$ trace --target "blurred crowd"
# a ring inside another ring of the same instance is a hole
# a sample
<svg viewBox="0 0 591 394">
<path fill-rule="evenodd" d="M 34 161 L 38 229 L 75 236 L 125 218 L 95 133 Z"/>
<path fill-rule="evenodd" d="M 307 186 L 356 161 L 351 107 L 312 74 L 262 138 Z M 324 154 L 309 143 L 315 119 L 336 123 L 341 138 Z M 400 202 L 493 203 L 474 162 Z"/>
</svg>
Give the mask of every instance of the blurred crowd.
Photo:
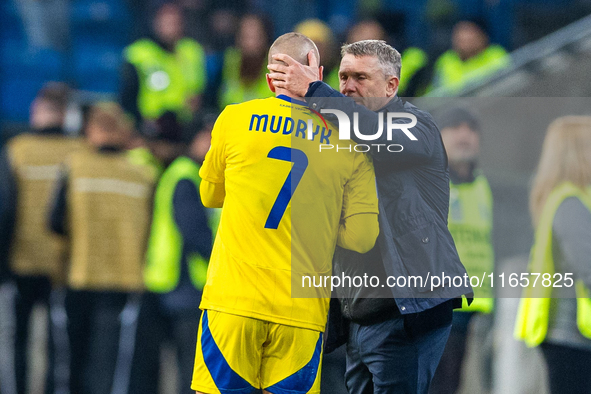
<svg viewBox="0 0 591 394">
<path fill-rule="evenodd" d="M 167 339 L 178 345 L 178 368 L 180 382 L 190 382 L 194 355 L 194 345 L 199 317 L 199 302 L 219 214 L 203 207 L 199 195 L 199 166 L 208 150 L 213 119 L 207 120 L 198 132 L 186 136 L 174 112 L 168 111 L 152 121 L 144 121 L 142 134 L 136 130 L 134 119 L 115 102 L 98 102 L 84 109 L 83 125 L 80 137 L 71 138 L 63 131 L 71 91 L 65 83 L 49 82 L 41 89 L 31 106 L 30 130 L 10 140 L 3 151 L 0 162 L 1 219 L 0 304 L 0 393 L 27 393 L 36 386 L 30 375 L 30 360 L 46 359 L 46 380 L 39 385 L 48 393 L 157 392 L 159 386 L 160 344 Z M 40 355 L 30 356 L 30 330 L 35 306 L 44 306 L 48 312 L 46 343 Z"/>
<path fill-rule="evenodd" d="M 146 90 L 165 91 L 170 100 L 186 100 L 183 117 L 199 108 L 218 112 L 228 103 L 267 95 L 264 82 L 266 48 L 275 37 L 291 30 L 301 31 L 312 37 L 321 49 L 322 63 L 328 72 L 324 75 L 331 86 L 338 87 L 339 52 L 341 44 L 362 38 L 384 39 L 403 54 L 402 80 L 400 94 L 409 97 L 429 94 L 454 95 L 471 82 L 482 80 L 510 62 L 506 53 L 585 14 L 589 7 L 584 0 L 553 1 L 531 0 L 511 0 L 470 2 L 461 0 L 432 1 L 422 0 L 411 5 L 392 1 L 358 2 L 320 2 L 309 0 L 302 2 L 229 0 L 225 1 L 181 0 L 175 2 L 106 0 L 46 1 L 12 0 L 4 3 L 2 36 L 7 48 L 2 53 L 5 69 L 2 118 L 6 121 L 24 121 L 27 106 L 45 79 L 62 80 L 85 93 L 97 93 L 111 98 L 115 95 L 125 110 L 138 118 L 148 111 L 157 111 L 141 103 L 148 100 Z M 179 77 L 168 64 L 163 72 L 168 55 L 181 55 L 182 60 L 176 59 L 177 67 L 183 67 L 185 91 L 175 86 Z M 82 100 L 92 100 L 95 96 L 86 94 Z"/>
<path fill-rule="evenodd" d="M 186 35 L 182 8 L 172 4 L 166 4 L 157 10 L 153 21 L 151 35 L 134 42 L 125 49 L 120 95 L 120 101 L 124 109 L 138 120 L 153 119 L 166 110 L 174 110 L 181 119 L 188 121 L 201 110 L 218 111 L 227 105 L 257 98 L 265 98 L 271 95 L 266 83 L 267 50 L 273 38 L 272 25 L 269 19 L 261 14 L 247 14 L 236 20 L 235 44 L 223 49 L 217 60 L 218 66 L 207 68 L 207 56 L 202 44 Z M 450 94 L 459 92 L 468 83 L 482 79 L 509 65 L 510 61 L 506 51 L 500 46 L 491 44 L 484 25 L 478 20 L 465 20 L 454 24 L 452 36 L 451 47 L 431 64 L 427 52 L 419 47 L 410 47 L 402 52 L 402 72 L 399 96 L 412 96 L 428 94 L 438 88 Z M 319 47 L 321 62 L 325 67 L 325 81 L 335 89 L 339 89 L 339 50 L 337 38 L 327 23 L 317 19 L 309 19 L 297 24 L 294 29 L 312 38 Z M 368 19 L 355 24 L 348 30 L 345 41 L 352 42 L 368 39 L 391 40 L 385 29 L 377 20 Z"/>
</svg>

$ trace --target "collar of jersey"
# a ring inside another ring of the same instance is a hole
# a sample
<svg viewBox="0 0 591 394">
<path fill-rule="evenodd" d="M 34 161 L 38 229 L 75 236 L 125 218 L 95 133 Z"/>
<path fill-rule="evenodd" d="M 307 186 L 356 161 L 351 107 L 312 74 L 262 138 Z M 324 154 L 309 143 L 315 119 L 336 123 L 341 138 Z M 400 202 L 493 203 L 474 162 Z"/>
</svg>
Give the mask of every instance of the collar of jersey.
<svg viewBox="0 0 591 394">
<path fill-rule="evenodd" d="M 275 97 L 277 98 L 291 103 L 300 105 L 305 106 L 307 107 L 308 105 L 306 102 L 295 99 L 285 95 L 282 94 Z"/>
</svg>

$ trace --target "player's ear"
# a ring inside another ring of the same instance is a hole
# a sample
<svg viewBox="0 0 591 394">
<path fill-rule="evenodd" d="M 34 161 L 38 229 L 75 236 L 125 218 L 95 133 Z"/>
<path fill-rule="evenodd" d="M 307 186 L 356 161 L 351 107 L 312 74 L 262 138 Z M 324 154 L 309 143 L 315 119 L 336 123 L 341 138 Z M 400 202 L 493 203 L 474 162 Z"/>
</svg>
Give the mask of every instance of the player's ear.
<svg viewBox="0 0 591 394">
<path fill-rule="evenodd" d="M 273 81 L 269 76 L 269 74 L 266 74 L 266 78 L 269 89 L 274 93 L 275 93 L 276 89 L 273 83 Z"/>
<path fill-rule="evenodd" d="M 322 81 L 323 81 L 323 72 L 324 68 L 325 67 L 321 66 L 319 68 L 319 80 Z"/>
</svg>

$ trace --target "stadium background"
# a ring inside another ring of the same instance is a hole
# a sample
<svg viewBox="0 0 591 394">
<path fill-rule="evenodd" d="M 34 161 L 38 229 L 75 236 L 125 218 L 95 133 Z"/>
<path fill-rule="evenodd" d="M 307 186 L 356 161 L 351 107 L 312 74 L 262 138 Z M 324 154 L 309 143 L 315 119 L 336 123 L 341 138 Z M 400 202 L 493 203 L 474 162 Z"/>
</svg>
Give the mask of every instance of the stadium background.
<svg viewBox="0 0 591 394">
<path fill-rule="evenodd" d="M 533 239 L 527 204 L 529 180 L 537 162 L 546 127 L 553 118 L 564 114 L 591 114 L 591 82 L 587 73 L 591 58 L 591 0 L 422 0 L 404 1 L 388 0 L 346 1 L 282 0 L 178 0 L 184 11 L 187 35 L 198 40 L 207 51 L 208 93 L 217 89 L 212 77 L 220 74 L 224 50 L 233 44 L 236 22 L 240 16 L 249 13 L 264 14 L 273 24 L 272 38 L 289 31 L 304 19 L 317 18 L 329 24 L 338 43 L 344 42 L 349 28 L 359 21 L 370 18 L 377 19 L 386 30 L 390 43 L 400 50 L 410 47 L 420 47 L 433 59 L 449 49 L 453 24 L 460 20 L 479 20 L 487 29 L 491 43 L 500 44 L 511 53 L 512 65 L 485 79 L 474 81 L 453 96 L 462 103 L 462 97 L 479 97 L 471 102 L 481 115 L 483 130 L 481 167 L 490 180 L 495 200 L 495 251 L 498 270 L 522 271 Z M 30 104 L 38 90 L 46 81 L 65 81 L 76 90 L 67 127 L 70 133 L 78 134 L 80 125 L 80 106 L 104 99 L 118 99 L 123 48 L 149 32 L 154 12 L 164 2 L 154 0 L 5 0 L 0 5 L 0 146 L 9 138 L 26 130 Z M 484 316 L 475 325 L 468 364 L 469 370 L 465 392 L 544 392 L 543 372 L 535 351 L 527 350 L 511 338 L 516 300 L 500 299 L 494 316 Z M 451 97 L 422 99 L 425 106 L 433 110 L 450 103 Z M 204 107 L 213 112 L 220 110 L 213 97 L 204 103 Z M 451 96 L 441 90 L 433 95 Z M 43 337 L 43 329 L 38 329 L 36 335 Z M 500 118 L 500 113 L 512 115 Z"/>
</svg>

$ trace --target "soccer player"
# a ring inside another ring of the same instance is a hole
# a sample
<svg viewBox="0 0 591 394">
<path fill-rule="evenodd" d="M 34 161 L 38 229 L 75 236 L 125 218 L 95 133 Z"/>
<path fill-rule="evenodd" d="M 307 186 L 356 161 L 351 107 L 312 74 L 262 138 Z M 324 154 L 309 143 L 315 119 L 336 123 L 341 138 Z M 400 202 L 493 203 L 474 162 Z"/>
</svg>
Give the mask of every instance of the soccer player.
<svg viewBox="0 0 591 394">
<path fill-rule="evenodd" d="M 353 151 L 319 150 L 320 144 L 336 143 L 336 135 L 318 114 L 307 108 L 300 98 L 274 86 L 273 81 L 267 77 L 269 87 L 276 97 L 227 106 L 217 120 L 212 133 L 212 146 L 200 171 L 202 200 L 206 207 L 223 207 L 220 224 L 214 245 L 201 305 L 203 312 L 198 337 L 192 388 L 201 393 L 249 393 L 257 388 L 270 393 L 319 393 L 322 338 L 328 311 L 330 288 L 305 289 L 302 280 L 306 276 L 323 277 L 331 274 L 331 261 L 336 244 L 360 252 L 373 248 L 378 232 L 375 175 L 369 157 Z M 318 57 L 318 50 L 311 40 L 299 33 L 287 33 L 276 40 L 269 50 L 269 62 L 275 62 L 270 56 L 279 53 L 288 54 L 306 64 L 310 50 Z M 295 291 L 300 291 L 306 298 L 293 298 Z M 315 134 L 306 132 L 309 119 Z M 318 67 L 318 78 L 322 78 L 322 67 Z"/>
</svg>

